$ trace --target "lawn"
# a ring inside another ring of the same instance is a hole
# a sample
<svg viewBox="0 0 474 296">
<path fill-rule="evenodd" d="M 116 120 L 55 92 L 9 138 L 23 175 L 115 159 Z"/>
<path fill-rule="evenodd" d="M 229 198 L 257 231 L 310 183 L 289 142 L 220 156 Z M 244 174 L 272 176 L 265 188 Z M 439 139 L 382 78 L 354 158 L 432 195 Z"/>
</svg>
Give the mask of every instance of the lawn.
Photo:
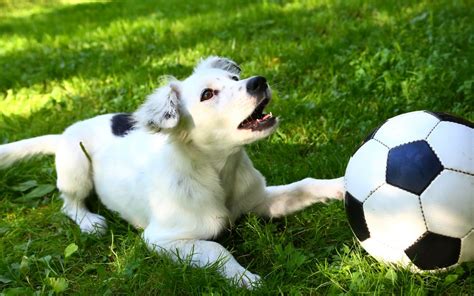
<svg viewBox="0 0 474 296">
<path fill-rule="evenodd" d="M 343 175 L 348 159 L 369 131 L 388 118 L 404 112 L 423 109 L 448 112 L 474 121 L 474 6 L 467 1 L 315 1 L 129 1 L 111 2 L 0 0 L 0 144 L 44 134 L 60 133 L 72 123 L 103 113 L 133 111 L 158 84 L 163 75 L 171 74 L 179 78 L 188 76 L 197 60 L 208 55 L 226 55 L 241 64 L 244 77 L 258 74 L 267 77 L 276 95 L 269 109 L 281 118 L 280 129 L 269 138 L 249 146 L 247 150 L 255 165 L 266 177 L 269 184 L 284 184 L 307 177 L 331 178 Z M 17 295 L 61 293 L 87 295 L 251 294 L 247 290 L 234 287 L 218 275 L 215 268 L 195 269 L 147 251 L 138 232 L 91 198 L 91 206 L 107 217 L 110 226 L 106 235 L 100 238 L 80 233 L 79 228 L 59 211 L 62 203 L 54 186 L 56 178 L 52 156 L 17 164 L 0 172 L 0 295 Z M 239 262 L 264 278 L 262 287 L 252 292 L 258 295 L 381 294 L 425 295 L 472 294 L 474 290 L 474 264 L 465 264 L 447 273 L 435 274 L 415 274 L 378 263 L 359 246 L 348 225 L 342 202 L 314 206 L 288 218 L 268 220 L 251 215 L 243 216 L 234 227 L 216 239 L 233 252 Z"/>
</svg>

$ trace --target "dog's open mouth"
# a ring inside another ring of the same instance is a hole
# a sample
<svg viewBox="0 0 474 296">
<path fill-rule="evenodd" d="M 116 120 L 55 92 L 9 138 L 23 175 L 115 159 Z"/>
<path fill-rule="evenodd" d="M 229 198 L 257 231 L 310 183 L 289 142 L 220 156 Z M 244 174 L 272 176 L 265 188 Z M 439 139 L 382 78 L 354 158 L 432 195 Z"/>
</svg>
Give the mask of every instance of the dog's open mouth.
<svg viewBox="0 0 474 296">
<path fill-rule="evenodd" d="M 238 129 L 249 129 L 253 131 L 261 131 L 271 127 L 276 123 L 276 119 L 271 114 L 264 114 L 263 111 L 266 106 L 270 100 L 269 98 L 264 98 L 255 109 L 252 114 L 239 124 Z"/>
</svg>

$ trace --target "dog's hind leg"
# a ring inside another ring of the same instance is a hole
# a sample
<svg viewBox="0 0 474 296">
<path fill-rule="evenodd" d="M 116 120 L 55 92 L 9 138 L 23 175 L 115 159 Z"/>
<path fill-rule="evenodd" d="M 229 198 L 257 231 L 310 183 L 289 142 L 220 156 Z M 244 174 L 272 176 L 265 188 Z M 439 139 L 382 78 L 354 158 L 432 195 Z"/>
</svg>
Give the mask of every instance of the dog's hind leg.
<svg viewBox="0 0 474 296">
<path fill-rule="evenodd" d="M 176 261 L 189 261 L 190 264 L 197 267 L 207 267 L 216 264 L 220 273 L 227 278 L 238 285 L 250 289 L 260 285 L 260 277 L 250 272 L 239 264 L 229 251 L 225 249 L 222 245 L 212 241 L 193 239 L 164 240 L 156 238 L 159 231 L 156 226 L 151 223 L 145 230 L 143 234 L 143 238 L 150 249 L 169 255 Z"/>
<path fill-rule="evenodd" d="M 61 211 L 65 214 L 80 226 L 81 231 L 88 233 L 103 233 L 106 229 L 106 223 L 105 218 L 97 214 L 91 213 L 87 208 L 85 204 L 85 200 L 88 196 L 93 188 L 92 169 L 91 164 L 86 151 L 82 149 L 81 144 L 75 139 L 65 137 L 60 143 L 56 155 L 57 185 L 64 203 Z"/>
</svg>

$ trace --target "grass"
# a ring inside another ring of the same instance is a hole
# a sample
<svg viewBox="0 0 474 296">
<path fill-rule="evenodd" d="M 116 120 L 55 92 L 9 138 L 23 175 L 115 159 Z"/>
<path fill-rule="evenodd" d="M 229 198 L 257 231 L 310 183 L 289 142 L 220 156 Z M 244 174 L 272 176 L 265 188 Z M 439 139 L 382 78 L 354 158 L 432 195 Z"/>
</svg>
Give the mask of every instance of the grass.
<svg viewBox="0 0 474 296">
<path fill-rule="evenodd" d="M 308 176 L 327 178 L 343 175 L 348 159 L 368 132 L 387 118 L 408 111 L 423 109 L 448 112 L 473 120 L 474 116 L 474 8 L 466 1 L 208 1 L 132 1 L 108 2 L 0 0 L 0 143 L 51 133 L 60 133 L 73 122 L 107 112 L 133 111 L 166 73 L 185 78 L 200 57 L 215 54 L 230 57 L 240 63 L 246 76 L 259 74 L 267 77 L 277 95 L 269 109 L 283 119 L 279 130 L 272 137 L 247 147 L 251 158 L 270 184 L 288 183 Z M 0 172 L 0 294 L 11 295 L 66 293 L 86 295 L 151 294 L 199 294 L 210 295 L 251 293 L 230 285 L 216 273 L 215 268 L 195 269 L 147 251 L 138 232 L 96 203 L 91 203 L 109 220 L 110 230 L 102 239 L 80 233 L 79 228 L 59 212 L 61 202 L 55 187 L 54 160 L 48 157 L 20 164 Z M 250 215 L 244 217 L 217 240 L 233 252 L 239 262 L 265 278 L 263 287 L 253 292 L 258 295 L 379 294 L 383 295 L 470 294 L 474 291 L 474 265 L 465 264 L 447 273 L 435 274 L 414 274 L 378 263 L 361 249 L 351 232 L 341 202 L 316 205 L 293 216 L 269 221 Z"/>
</svg>

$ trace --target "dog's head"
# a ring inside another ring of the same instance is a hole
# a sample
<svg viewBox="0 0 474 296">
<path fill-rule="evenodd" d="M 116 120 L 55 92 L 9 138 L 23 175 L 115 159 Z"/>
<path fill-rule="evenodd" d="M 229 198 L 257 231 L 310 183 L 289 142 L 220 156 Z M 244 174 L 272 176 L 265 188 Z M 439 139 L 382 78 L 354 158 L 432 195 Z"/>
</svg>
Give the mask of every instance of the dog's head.
<svg viewBox="0 0 474 296">
<path fill-rule="evenodd" d="M 265 78 L 261 76 L 255 76 L 240 80 L 240 74 L 241 70 L 237 64 L 229 59 L 217 57 L 210 57 L 200 62 L 196 67 L 192 75 L 182 81 L 173 80 L 153 93 L 136 113 L 137 122 L 151 131 L 164 131 L 176 134 L 204 149 L 211 150 L 215 147 L 223 149 L 236 147 L 256 141 L 269 135 L 276 129 L 277 119 L 270 114 L 264 114 L 263 110 L 271 99 L 271 91 Z"/>
</svg>

